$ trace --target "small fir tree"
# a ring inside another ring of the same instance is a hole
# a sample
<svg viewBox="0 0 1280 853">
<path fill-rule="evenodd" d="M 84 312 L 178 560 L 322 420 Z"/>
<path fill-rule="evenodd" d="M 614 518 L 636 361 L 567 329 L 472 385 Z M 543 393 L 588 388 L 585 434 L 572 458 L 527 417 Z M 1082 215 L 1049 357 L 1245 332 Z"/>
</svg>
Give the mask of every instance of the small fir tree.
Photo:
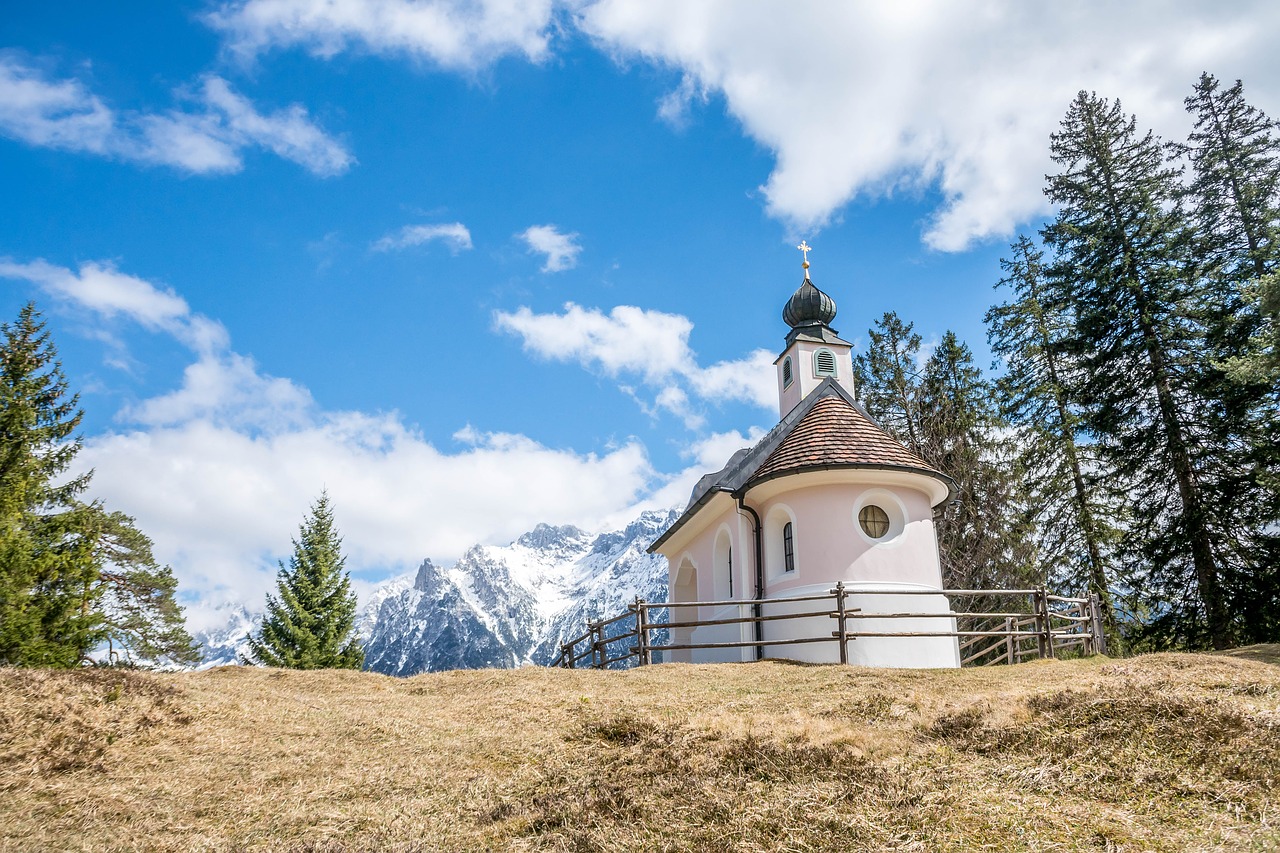
<svg viewBox="0 0 1280 853">
<path fill-rule="evenodd" d="M 364 652 L 353 632 L 357 603 L 341 551 L 341 539 L 334 527 L 333 513 L 327 494 L 323 493 L 300 528 L 298 539 L 293 540 L 294 552 L 287 567 L 282 562 L 277 579 L 277 595 L 268 595 L 266 616 L 257 635 L 248 637 L 250 653 L 245 662 L 277 667 L 300 669 L 340 668 L 359 669 L 363 664 Z"/>
</svg>

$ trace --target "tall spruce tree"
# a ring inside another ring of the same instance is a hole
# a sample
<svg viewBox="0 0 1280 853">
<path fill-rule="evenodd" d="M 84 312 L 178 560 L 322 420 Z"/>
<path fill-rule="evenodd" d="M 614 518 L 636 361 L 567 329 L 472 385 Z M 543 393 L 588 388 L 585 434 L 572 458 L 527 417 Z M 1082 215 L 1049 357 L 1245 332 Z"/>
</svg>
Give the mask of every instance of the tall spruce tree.
<svg viewBox="0 0 1280 853">
<path fill-rule="evenodd" d="M 1187 144 L 1179 148 L 1189 159 L 1193 172 L 1188 190 L 1205 260 L 1218 270 L 1220 278 L 1236 283 L 1253 278 L 1260 278 L 1274 271 L 1280 258 L 1280 144 L 1274 121 L 1245 101 L 1241 80 L 1224 91 L 1215 77 L 1205 72 L 1184 104 L 1196 122 Z"/>
<path fill-rule="evenodd" d="M 1259 327 L 1251 339 L 1248 351 L 1227 360 L 1228 375 L 1236 382 L 1268 384 L 1272 390 L 1266 400 L 1273 414 L 1280 406 L 1280 271 L 1250 282 L 1248 295 L 1258 305 Z M 1266 469 L 1273 476 L 1273 488 L 1280 492 L 1280 480 L 1274 479 L 1280 473 L 1274 465 Z"/>
<path fill-rule="evenodd" d="M 300 529 L 288 567 L 281 564 L 277 579 L 277 595 L 267 597 L 267 612 L 258 634 L 248 638 L 250 654 L 246 662 L 278 667 L 301 669 L 339 668 L 359 669 L 363 664 L 364 652 L 353 632 L 357 600 L 344 567 L 345 559 L 341 552 L 341 539 L 334 527 L 333 513 L 327 494 L 323 492 Z"/>
<path fill-rule="evenodd" d="M 918 363 L 922 338 L 913 329 L 913 324 L 904 322 L 895 312 L 886 312 L 868 332 L 869 345 L 866 351 L 854 359 L 855 378 L 863 403 L 884 428 L 918 456 L 922 452 L 919 428 L 919 404 L 920 380 Z"/>
<path fill-rule="evenodd" d="M 148 541 L 124 514 L 107 512 L 100 503 L 79 500 L 90 483 L 92 472 L 67 476 L 81 444 L 74 434 L 83 417 L 62 373 L 55 348 L 33 304 L 23 307 L 16 323 L 0 326 L 0 533 L 0 665 L 72 666 L 85 661 L 104 643 L 121 651 L 133 663 L 194 663 L 199 657 L 183 625 L 181 609 L 174 599 L 176 584 L 170 571 L 154 562 Z"/>
<path fill-rule="evenodd" d="M 1058 133 L 1051 135 L 1051 155 L 1062 171 L 1049 177 L 1046 193 L 1060 211 L 1043 235 L 1056 254 L 1054 269 L 1076 323 L 1070 344 L 1082 368 L 1083 423 L 1097 441 L 1109 473 L 1124 483 L 1130 495 L 1132 520 L 1122 544 L 1130 587 L 1148 603 L 1155 640 L 1162 643 L 1222 648 L 1232 643 L 1233 625 L 1223 585 L 1228 563 L 1239 558 L 1229 514 L 1239 508 L 1213 501 L 1216 449 L 1206 417 L 1216 403 L 1204 396 L 1207 361 L 1203 323 L 1186 306 L 1201 305 L 1206 297 L 1190 253 L 1189 228 L 1181 210 L 1179 172 L 1167 160 L 1165 146 L 1149 132 L 1143 134 L 1118 103 L 1082 91 L 1071 105 Z"/>
<path fill-rule="evenodd" d="M 1185 103 L 1196 125 L 1182 151 L 1193 169 L 1185 197 L 1196 226 L 1194 248 L 1208 297 L 1201 307 L 1211 368 L 1203 372 L 1204 392 L 1218 403 L 1207 412 L 1208 427 L 1219 453 L 1219 475 L 1209 483 L 1214 503 L 1233 507 L 1224 520 L 1231 525 L 1237 558 L 1225 561 L 1224 594 L 1237 620 L 1236 639 L 1247 642 L 1280 637 L 1280 462 L 1280 375 L 1267 368 L 1268 339 L 1277 340 L 1276 316 L 1280 311 L 1280 141 L 1274 121 L 1246 102 L 1241 81 L 1223 89 L 1216 78 L 1204 73 Z"/>
<path fill-rule="evenodd" d="M 953 478 L 959 489 L 958 500 L 944 507 L 936 521 L 944 583 L 953 588 L 1017 588 L 1046 583 L 1031 525 L 1034 514 L 1025 492 L 1020 447 L 1009 436 L 995 405 L 992 389 L 974 362 L 971 351 L 949 330 L 932 352 L 924 368 L 920 392 L 920 424 L 922 458 Z"/>
<path fill-rule="evenodd" d="M 1011 257 L 1000 261 L 1006 276 L 996 285 L 1010 290 L 1010 299 L 991 308 L 985 317 L 993 354 L 1002 361 L 1006 372 L 995 382 L 1002 415 L 1018 430 L 1023 474 L 1035 513 L 1034 523 L 1041 563 L 1054 586 L 1087 589 L 1099 598 L 1105 622 L 1113 634 L 1116 629 L 1111 600 L 1112 576 L 1106 561 L 1119 530 L 1113 523 L 1115 504 L 1098 481 L 1099 468 L 1091 444 L 1079 441 L 1082 433 L 1076 391 L 1083 379 L 1077 360 L 1065 349 L 1073 322 L 1047 278 L 1043 252 L 1024 234 L 1011 246 Z"/>
<path fill-rule="evenodd" d="M 1276 442 L 1265 440 L 1276 433 L 1277 376 L 1267 363 L 1275 360 L 1280 331 L 1274 322 L 1280 311 L 1280 172 L 1280 134 L 1271 118 L 1245 102 L 1241 80 L 1223 91 L 1216 77 L 1203 73 L 1185 105 L 1196 121 L 1187 144 L 1179 148 L 1192 165 L 1193 176 L 1185 195 L 1195 219 L 1197 254 L 1212 297 L 1204 307 L 1213 357 L 1227 367 L 1234 386 L 1223 386 L 1227 417 L 1241 418 L 1241 409 L 1251 409 L 1259 435 L 1245 437 L 1248 444 L 1276 449 Z M 1262 468 L 1274 468 L 1278 457 L 1274 456 L 1262 463 Z"/>
<path fill-rule="evenodd" d="M 869 347 L 854 362 L 861 401 L 882 427 L 924 460 L 955 479 L 958 489 L 958 502 L 940 509 L 935 515 L 945 584 L 950 587 L 1019 587 L 1044 580 L 1035 566 L 1034 540 L 1027 526 L 1029 515 L 1021 488 L 1017 445 L 1000 440 L 1003 424 L 994 408 L 990 385 L 983 380 L 969 350 L 949 331 L 923 366 L 919 365 L 922 338 L 894 312 L 887 312 L 869 332 Z"/>
</svg>

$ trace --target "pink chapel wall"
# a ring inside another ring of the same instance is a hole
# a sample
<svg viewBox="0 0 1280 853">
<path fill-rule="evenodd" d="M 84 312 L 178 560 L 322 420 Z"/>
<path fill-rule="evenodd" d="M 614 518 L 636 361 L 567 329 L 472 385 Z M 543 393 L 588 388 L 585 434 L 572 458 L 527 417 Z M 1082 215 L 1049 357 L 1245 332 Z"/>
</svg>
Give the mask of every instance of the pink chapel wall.
<svg viewBox="0 0 1280 853">
<path fill-rule="evenodd" d="M 841 579 L 850 590 L 849 605 L 867 613 L 950 612 L 944 595 L 884 594 L 896 590 L 941 589 L 941 577 L 930 495 L 908 484 L 920 479 L 922 488 L 930 487 L 922 476 L 873 471 L 851 471 L 793 475 L 756 487 L 746 498 L 762 517 L 766 598 L 823 594 Z M 755 580 L 753 523 L 735 506 L 729 506 L 704 525 L 672 562 L 672 601 L 728 599 L 724 545 L 733 547 L 733 598 L 744 602 L 739 605 L 699 608 L 698 619 L 719 619 L 751 614 Z M 894 667 L 957 667 L 960 662 L 955 638 L 860 638 L 848 644 L 850 663 Z M 853 619 L 849 630 L 908 632 L 954 630 L 954 620 L 940 617 L 908 619 Z M 750 624 L 673 629 L 673 642 L 725 642 L 752 640 L 754 629 Z M 830 634 L 835 622 L 826 617 L 765 622 L 765 640 Z M 817 662 L 836 662 L 840 655 L 834 643 L 765 647 L 765 655 Z M 670 660 L 706 662 L 754 660 L 754 648 L 671 651 Z M 883 507 L 891 518 L 890 534 L 877 542 L 862 532 L 856 513 L 868 502 Z M 783 571 L 781 526 L 792 521 L 795 571 Z M 768 605 L 772 612 L 804 612 L 817 609 L 814 602 L 797 602 L 793 605 Z M 695 587 L 677 582 L 677 575 L 692 568 L 697 574 L 696 600 L 689 596 Z M 693 617 L 693 607 L 672 613 L 672 622 Z M 881 595 L 858 594 L 858 589 L 880 589 Z"/>
<path fill-rule="evenodd" d="M 754 597 L 754 538 L 752 524 L 733 504 L 711 517 L 696 537 L 691 540 L 675 559 L 669 561 L 671 568 L 670 601 L 713 601 L 733 598 L 748 601 Z M 741 629 L 751 626 L 709 626 L 693 629 L 672 629 L 672 642 L 725 642 L 748 637 Z M 669 660 L 680 662 L 719 662 L 755 660 L 752 649 L 725 650 L 675 650 L 669 653 Z M 742 606 L 675 608 L 669 618 L 672 622 L 726 618 L 742 611 Z M 725 564 L 723 546 L 726 542 L 732 550 L 733 596 L 729 595 L 728 568 Z M 680 574 L 691 571 L 696 575 L 696 584 L 691 587 Z M 697 596 L 689 596 L 695 588 Z"/>
<path fill-rule="evenodd" d="M 936 538 L 928 495 L 914 489 L 862 483 L 810 485 L 802 475 L 791 478 L 791 488 L 762 502 L 758 510 L 765 521 L 766 589 L 768 596 L 786 595 L 788 590 L 817 583 L 832 584 L 840 580 L 850 583 L 911 583 L 937 588 L 942 584 Z M 897 523 L 891 526 L 890 534 L 881 541 L 872 540 L 859 528 L 857 513 L 866 502 L 882 506 Z M 795 562 L 795 572 L 785 573 L 780 554 L 779 542 L 783 517 L 793 521 Z M 779 559 L 769 560 L 772 551 Z"/>
</svg>

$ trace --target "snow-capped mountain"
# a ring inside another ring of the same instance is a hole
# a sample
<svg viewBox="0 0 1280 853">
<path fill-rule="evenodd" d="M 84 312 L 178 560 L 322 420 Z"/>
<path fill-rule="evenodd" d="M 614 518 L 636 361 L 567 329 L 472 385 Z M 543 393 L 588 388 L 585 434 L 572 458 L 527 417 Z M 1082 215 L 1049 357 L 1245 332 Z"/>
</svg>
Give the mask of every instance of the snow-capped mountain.
<svg viewBox="0 0 1280 853">
<path fill-rule="evenodd" d="M 247 636 L 258 628 L 263 614 L 251 612 L 242 605 L 227 606 L 214 627 L 201 631 L 192 631 L 192 638 L 200 649 L 203 660 L 199 668 L 203 669 L 221 665 L 231 665 L 240 663 L 241 657 L 248 652 Z"/>
<path fill-rule="evenodd" d="M 619 614 L 638 596 L 654 602 L 667 599 L 666 559 L 645 553 L 647 548 L 677 517 L 677 511 L 647 512 L 621 530 L 593 535 L 571 526 L 556 527 L 543 524 L 506 546 L 473 546 L 452 568 L 444 569 L 425 559 L 416 575 L 392 579 L 373 592 L 356 625 L 366 651 L 366 669 L 397 675 L 457 668 L 512 667 L 527 663 L 548 664 L 558 654 L 561 642 L 583 633 L 588 620 Z"/>
<path fill-rule="evenodd" d="M 388 580 L 369 593 L 357 616 L 356 631 L 365 646 L 367 669 L 397 675 L 462 668 L 513 667 L 527 663 L 548 664 L 557 656 L 561 643 L 585 632 L 587 621 L 620 614 L 638 595 L 650 601 L 667 600 L 666 559 L 645 553 L 649 545 L 676 520 L 678 511 L 646 512 L 622 529 L 593 535 L 574 527 L 542 524 L 506 546 L 474 546 L 447 570 L 425 559 L 417 572 Z M 238 663 L 247 650 L 246 637 L 258 628 L 262 614 L 237 606 L 228 608 L 218 627 L 192 633 L 205 658 L 201 668 Z"/>
</svg>

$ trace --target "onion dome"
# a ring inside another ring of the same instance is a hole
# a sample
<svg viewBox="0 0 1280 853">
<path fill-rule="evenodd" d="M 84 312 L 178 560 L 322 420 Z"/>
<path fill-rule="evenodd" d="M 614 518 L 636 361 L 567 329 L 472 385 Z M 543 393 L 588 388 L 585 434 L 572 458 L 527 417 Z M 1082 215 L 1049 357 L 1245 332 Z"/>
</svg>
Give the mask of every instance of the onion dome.
<svg viewBox="0 0 1280 853">
<path fill-rule="evenodd" d="M 792 328 L 813 325 L 830 325 L 836 315 L 836 306 L 834 300 L 815 286 L 806 275 L 804 282 L 790 298 L 783 309 L 782 318 Z"/>
</svg>

